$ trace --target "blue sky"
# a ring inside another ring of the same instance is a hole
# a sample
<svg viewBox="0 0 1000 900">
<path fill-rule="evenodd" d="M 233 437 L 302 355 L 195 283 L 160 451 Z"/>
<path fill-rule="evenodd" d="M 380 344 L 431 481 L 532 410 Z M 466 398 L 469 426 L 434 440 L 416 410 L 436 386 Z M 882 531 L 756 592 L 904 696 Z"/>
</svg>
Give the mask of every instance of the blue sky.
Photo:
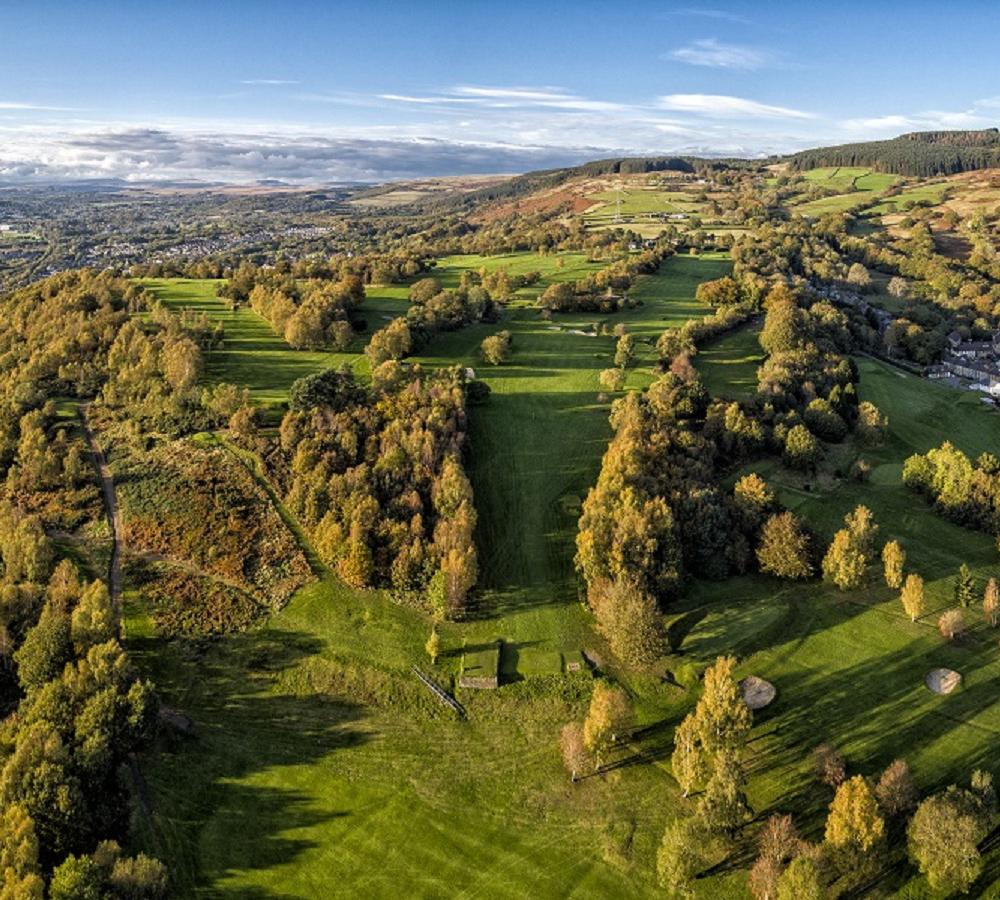
<svg viewBox="0 0 1000 900">
<path fill-rule="evenodd" d="M 711 3 L 534 3 L 236 2 L 0 2 L 0 180 L 100 177 L 242 181 L 276 178 L 292 181 L 364 180 L 537 168 L 621 153 L 765 154 L 821 144 L 884 137 L 914 129 L 984 127 L 1000 121 L 1000 22 L 989 3 Z"/>
</svg>

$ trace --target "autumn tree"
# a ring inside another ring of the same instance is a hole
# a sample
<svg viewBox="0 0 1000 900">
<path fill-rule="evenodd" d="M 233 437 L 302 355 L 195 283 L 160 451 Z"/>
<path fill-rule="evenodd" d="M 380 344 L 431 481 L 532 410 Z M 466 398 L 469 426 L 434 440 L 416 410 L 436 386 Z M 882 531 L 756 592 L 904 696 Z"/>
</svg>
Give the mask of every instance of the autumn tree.
<svg viewBox="0 0 1000 900">
<path fill-rule="evenodd" d="M 164 376 L 174 391 L 180 394 L 190 390 L 196 383 L 201 374 L 202 364 L 202 354 L 197 345 L 189 337 L 181 337 L 167 343 L 163 348 L 162 364 Z"/>
<path fill-rule="evenodd" d="M 583 739 L 586 749 L 593 754 L 599 767 L 610 750 L 620 739 L 631 721 L 632 711 L 626 693 L 619 687 L 613 686 L 603 681 L 597 681 L 594 686 L 588 713 L 583 726 Z"/>
<path fill-rule="evenodd" d="M 784 457 L 787 464 L 794 468 L 802 470 L 814 470 L 822 455 L 822 447 L 810 430 L 803 425 L 799 424 L 789 429 L 785 439 L 784 450 Z"/>
<path fill-rule="evenodd" d="M 595 583 L 587 594 L 596 618 L 598 629 L 607 640 L 613 653 L 624 663 L 634 666 L 645 665 L 655 660 L 662 651 L 663 639 L 660 618 L 655 601 L 635 580 L 624 578 L 614 581 L 603 580 Z"/>
<path fill-rule="evenodd" d="M 737 480 L 733 488 L 733 498 L 739 513 L 743 530 L 749 534 L 757 534 L 768 517 L 776 511 L 776 496 L 769 484 L 758 473 L 750 473 Z"/>
<path fill-rule="evenodd" d="M 885 583 L 892 589 L 899 590 L 903 584 L 903 578 L 906 555 L 905 551 L 897 541 L 891 540 L 886 543 L 882 551 L 882 557 Z"/>
<path fill-rule="evenodd" d="M 877 447 L 883 445 L 888 428 L 888 419 L 871 401 L 862 401 L 858 406 L 858 415 L 855 427 L 857 436 L 862 445 L 868 447 Z"/>
<path fill-rule="evenodd" d="M 590 767 L 591 763 L 590 756 L 584 738 L 582 726 L 576 722 L 571 722 L 564 725 L 560 735 L 560 749 L 563 762 L 570 775 L 572 783 L 576 781 L 580 774 Z"/>
<path fill-rule="evenodd" d="M 991 577 L 988 581 L 985 588 L 983 600 L 983 611 L 986 622 L 992 627 L 996 627 L 1000 621 L 1000 590 L 996 579 Z"/>
<path fill-rule="evenodd" d="M 690 896 L 693 890 L 694 879 L 705 863 L 703 854 L 704 838 L 703 832 L 698 822 L 691 819 L 677 819 L 665 828 L 657 856 L 657 873 L 660 885 L 667 891 L 669 896 L 681 898 Z"/>
<path fill-rule="evenodd" d="M 825 828 L 825 840 L 834 848 L 856 859 L 870 852 L 883 841 L 885 833 L 885 823 L 880 813 L 876 799 L 867 781 L 861 776 L 855 776 L 840 784 L 831 805 Z"/>
<path fill-rule="evenodd" d="M 43 900 L 44 886 L 38 857 L 39 849 L 33 821 L 21 805 L 14 803 L 0 811 L 0 897 L 4 900 Z"/>
<path fill-rule="evenodd" d="M 932 889 L 944 893 L 967 892 L 982 871 L 982 861 L 978 847 L 983 835 L 982 823 L 976 815 L 965 791 L 953 787 L 948 790 L 925 799 L 918 808 L 907 829 L 908 849 L 910 857 L 926 877 Z"/>
<path fill-rule="evenodd" d="M 626 374 L 622 368 L 609 368 L 601 371 L 599 375 L 599 382 L 602 389 L 611 392 L 617 392 L 623 389 L 626 379 Z"/>
<path fill-rule="evenodd" d="M 671 768 L 675 779 L 681 787 L 684 798 L 689 797 L 691 792 L 708 777 L 709 772 L 706 754 L 701 744 L 700 731 L 700 724 L 695 713 L 690 713 L 684 718 L 675 731 L 674 738 L 674 748 L 671 760 Z"/>
<path fill-rule="evenodd" d="M 769 302 L 764 324 L 758 339 L 761 346 L 765 353 L 774 354 L 797 349 L 803 341 L 803 314 L 791 297 L 775 302 Z"/>
<path fill-rule="evenodd" d="M 381 329 L 374 333 L 365 352 L 373 369 L 387 360 L 398 360 L 403 358 L 411 352 L 412 344 L 412 338 L 409 326 L 405 318 L 399 317 L 394 319 Z"/>
<path fill-rule="evenodd" d="M 635 339 L 634 335 L 626 333 L 621 335 L 617 341 L 614 362 L 615 366 L 622 369 L 628 368 L 634 360 L 635 354 Z"/>
<path fill-rule="evenodd" d="M 435 624 L 431 630 L 429 637 L 425 645 L 425 651 L 429 658 L 431 665 L 436 665 L 441 649 L 441 643 L 439 633 Z"/>
<path fill-rule="evenodd" d="M 802 855 L 791 861 L 778 880 L 776 900 L 824 900 L 828 895 L 819 867 L 812 856 Z"/>
<path fill-rule="evenodd" d="M 830 744 L 821 744 L 814 749 L 813 753 L 816 773 L 818 778 L 825 784 L 836 789 L 843 783 L 846 777 L 846 761 L 842 753 Z"/>
<path fill-rule="evenodd" d="M 736 752 L 727 748 L 719 751 L 715 757 L 712 771 L 698 805 L 698 815 L 708 831 L 721 833 L 732 834 L 749 819 L 751 812 L 744 790 L 746 780 Z"/>
<path fill-rule="evenodd" d="M 84 655 L 89 648 L 117 636 L 117 613 L 113 606 L 107 586 L 103 581 L 95 580 L 82 591 L 78 602 L 71 615 L 70 623 L 72 640 L 77 654 Z"/>
<path fill-rule="evenodd" d="M 953 640 L 964 633 L 966 626 L 964 614 L 961 609 L 956 608 L 945 611 L 939 618 L 938 627 L 941 635 L 948 640 Z"/>
<path fill-rule="evenodd" d="M 751 892 L 757 900 L 772 900 L 776 895 L 778 882 L 788 863 L 801 851 L 803 844 L 790 815 L 775 814 L 770 817 L 757 835 L 758 856 L 749 873 L 748 884 Z"/>
<path fill-rule="evenodd" d="M 907 577 L 902 589 L 900 597 L 904 609 L 913 622 L 925 612 L 925 595 L 923 577 L 912 572 Z"/>
<path fill-rule="evenodd" d="M 509 331 L 504 330 L 484 338 L 481 344 L 481 351 L 484 361 L 493 366 L 501 365 L 509 359 L 512 345 L 512 338 Z"/>
<path fill-rule="evenodd" d="M 918 792 L 907 762 L 902 759 L 897 759 L 884 770 L 875 788 L 875 795 L 882 810 L 890 817 L 898 817 L 908 814 L 915 807 L 918 797 Z"/>
<path fill-rule="evenodd" d="M 846 515 L 844 521 L 851 539 L 861 554 L 867 559 L 874 557 L 876 539 L 879 528 L 870 509 L 863 505 L 859 505 L 850 513 Z"/>
<path fill-rule="evenodd" d="M 824 580 L 831 582 L 843 591 L 857 589 L 863 584 L 866 565 L 866 558 L 849 531 L 841 528 L 836 534 L 822 562 L 822 569 Z"/>
<path fill-rule="evenodd" d="M 849 267 L 847 281 L 853 287 L 866 292 L 871 286 L 871 277 L 866 267 L 862 263 L 856 262 Z"/>
<path fill-rule="evenodd" d="M 696 716 L 702 746 L 712 755 L 724 750 L 740 750 L 745 742 L 752 725 L 752 715 L 744 702 L 740 688 L 734 676 L 736 660 L 733 656 L 720 657 L 704 672 L 704 690 L 696 708 Z"/>
<path fill-rule="evenodd" d="M 813 571 L 810 556 L 810 542 L 809 535 L 794 513 L 786 511 L 771 516 L 765 523 L 761 531 L 760 542 L 757 551 L 757 559 L 763 572 L 791 580 L 804 579 L 810 577 Z"/>
</svg>

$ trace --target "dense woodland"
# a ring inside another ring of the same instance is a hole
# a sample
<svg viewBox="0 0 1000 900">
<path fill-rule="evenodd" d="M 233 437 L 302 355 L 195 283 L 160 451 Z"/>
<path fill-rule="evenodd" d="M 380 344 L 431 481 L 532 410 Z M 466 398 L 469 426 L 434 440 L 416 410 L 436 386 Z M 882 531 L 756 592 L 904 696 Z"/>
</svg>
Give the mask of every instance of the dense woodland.
<svg viewBox="0 0 1000 900">
<path fill-rule="evenodd" d="M 491 371 L 516 383 L 520 334 L 557 334 L 568 320 L 606 367 L 578 402 L 609 422 L 597 477 L 565 510 L 575 523 L 575 544 L 563 561 L 594 651 L 561 675 L 548 674 L 477 708 L 510 722 L 525 709 L 561 726 L 558 745 L 573 785 L 649 762 L 641 743 L 652 735 L 679 791 L 649 867 L 669 895 L 689 896 L 702 875 L 747 868 L 746 888 L 760 900 L 861 895 L 890 867 L 914 866 L 939 893 L 967 891 L 983 870 L 984 839 L 997 823 L 992 773 L 972 765 L 964 782 L 923 796 L 905 759 L 858 773 L 832 745 L 786 747 L 788 767 L 812 760 L 824 824 L 756 814 L 748 797 L 754 721 L 729 646 L 707 668 L 685 658 L 679 617 L 694 611 L 690 591 L 733 579 L 763 579 L 773 595 L 801 583 L 849 597 L 878 581 L 897 595 L 908 625 L 930 613 L 920 566 L 865 503 L 856 503 L 829 529 L 800 512 L 794 497 L 873 479 L 869 459 L 889 441 L 889 416 L 862 393 L 860 358 L 883 359 L 917 373 L 941 358 L 950 334 L 985 340 L 1000 326 L 1000 267 L 994 247 L 996 212 L 965 219 L 926 205 L 906 208 L 895 230 L 859 228 L 860 213 L 800 214 L 794 207 L 836 196 L 795 174 L 816 165 L 864 165 L 908 175 L 939 175 L 993 163 L 1000 139 L 992 132 L 903 136 L 895 141 L 799 153 L 780 177 L 757 165 L 677 159 L 615 160 L 509 180 L 440 205 L 437 215 L 383 216 L 349 246 L 335 240 L 299 255 L 223 254 L 130 266 L 130 277 L 89 269 L 65 271 L 11 292 L 0 304 L 0 898 L 163 897 L 169 891 L 167 866 L 133 848 L 130 816 L 143 802 L 143 761 L 181 740 L 152 683 L 126 651 L 103 500 L 85 425 L 94 425 L 118 489 L 126 577 L 164 646 L 197 666 L 224 638 L 251 635 L 306 587 L 328 577 L 354 590 L 339 596 L 359 632 L 382 596 L 403 623 L 431 630 L 425 653 L 446 697 L 461 673 L 440 665 L 446 635 L 453 656 L 502 650 L 467 647 L 462 627 L 497 613 L 479 582 L 485 552 L 473 484 L 475 416 L 495 413 L 496 395 L 463 364 L 437 368 L 416 359 L 446 332 L 465 337 Z M 728 233 L 665 224 L 654 239 L 622 227 L 594 228 L 564 210 L 465 217 L 576 178 L 667 171 L 698 177 L 707 208 Z M 228 342 L 218 314 L 170 310 L 140 280 L 173 275 L 210 279 L 219 308 L 258 315 L 290 351 L 325 351 L 350 361 L 291 380 L 286 399 L 263 406 L 247 386 L 205 376 Z M 996 538 L 1000 533 L 1000 462 L 989 452 L 972 459 L 949 441 L 908 458 L 897 478 L 947 521 Z M 691 287 L 702 312 L 651 335 L 631 332 L 625 316 L 642 311 L 636 291 L 673 263 L 719 248 L 729 251 L 722 274 Z M 308 669 L 332 707 L 366 703 L 406 716 L 388 669 L 323 658 Z M 990 629 L 1000 622 L 997 580 L 980 585 L 956 558 L 955 607 L 935 615 L 943 642 L 958 646 L 975 605 Z M 748 335 L 761 357 L 745 390 L 721 395 L 701 364 L 720 340 Z M 405 285 L 407 310 L 369 334 L 362 315 L 371 286 Z M 468 267 L 448 282 L 437 271 L 442 256 L 535 253 L 539 268 Z M 254 678 L 297 696 L 304 682 L 281 682 L 267 651 L 251 651 Z M 547 257 L 579 253 L 584 275 L 563 280 L 542 274 Z M 968 253 L 942 253 L 942 233 L 968 241 Z M 662 720 L 637 722 L 640 703 L 651 697 Z M 581 312 L 597 321 L 576 329 Z"/>
<path fill-rule="evenodd" d="M 824 166 L 871 166 L 880 171 L 922 177 L 951 174 L 996 166 L 1000 160 L 1000 130 L 988 129 L 983 131 L 931 132 L 908 134 L 891 140 L 849 144 L 804 151 L 793 155 L 790 159 L 795 168 L 803 170 Z"/>
<path fill-rule="evenodd" d="M 3 591 L 0 600 L 0 692 L 6 716 L 0 729 L 0 849 L 3 894 L 16 898 L 41 898 L 50 872 L 47 896 L 65 898 L 88 896 L 164 897 L 167 879 L 163 865 L 144 856 L 125 857 L 117 842 L 128 834 L 128 794 L 123 774 L 131 755 L 147 743 L 155 726 L 157 702 L 152 684 L 140 677 L 120 644 L 120 613 L 103 580 L 87 578 L 72 559 L 61 557 L 46 528 L 74 528 L 103 515 L 93 484 L 93 472 L 71 424 L 57 418 L 53 397 L 90 397 L 109 380 L 121 334 L 130 328 L 128 315 L 141 305 L 141 292 L 129 282 L 89 271 L 56 276 L 6 298 L 1 397 L 5 421 L 4 496 L 0 519 Z"/>
<path fill-rule="evenodd" d="M 289 411 L 281 422 L 279 441 L 270 456 L 288 506 L 309 530 L 325 563 L 335 568 L 346 582 L 360 588 L 389 587 L 399 599 L 422 606 L 441 618 L 461 616 L 477 576 L 477 556 L 473 538 L 476 516 L 471 487 L 461 464 L 466 420 L 463 378 L 457 370 L 433 375 L 389 360 L 376 369 L 372 387 L 361 387 L 350 373 L 331 372 L 309 377 L 293 387 Z"/>
</svg>

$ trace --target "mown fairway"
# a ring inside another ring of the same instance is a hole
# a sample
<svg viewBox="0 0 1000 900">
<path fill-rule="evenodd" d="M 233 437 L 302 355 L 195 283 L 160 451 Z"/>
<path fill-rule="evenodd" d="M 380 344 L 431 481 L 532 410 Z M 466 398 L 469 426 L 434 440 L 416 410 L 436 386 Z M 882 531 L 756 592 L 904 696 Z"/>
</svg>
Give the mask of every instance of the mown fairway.
<svg viewBox="0 0 1000 900">
<path fill-rule="evenodd" d="M 765 358 L 758 342 L 759 324 L 748 324 L 709 343 L 699 350 L 694 363 L 705 386 L 712 395 L 729 399 L 745 399 L 755 392 L 757 384 L 757 369 Z"/>
<path fill-rule="evenodd" d="M 646 896 L 655 892 L 649 863 L 667 815 L 672 781 L 660 767 L 636 767 L 570 788 L 555 743 L 561 724 L 579 713 L 588 677 L 530 677 L 495 693 L 463 694 L 471 720 L 457 724 L 418 685 L 407 669 L 414 662 L 425 664 L 426 621 L 375 593 L 351 592 L 329 577 L 305 589 L 260 632 L 221 641 L 191 661 L 153 637 L 139 605 L 134 605 L 129 634 L 169 699 L 199 721 L 198 741 L 158 757 L 152 772 L 154 816 L 147 839 L 175 860 L 186 891 L 233 897 L 397 896 L 402 883 L 411 897 L 458 894 L 502 896 Z M 437 336 L 421 360 L 428 365 L 472 365 L 494 391 L 488 406 L 471 410 L 470 465 L 480 519 L 481 607 L 474 621 L 445 628 L 440 673 L 456 672 L 462 652 L 505 638 L 504 670 L 515 677 L 553 670 L 556 650 L 569 657 L 594 643 L 572 574 L 573 541 L 580 500 L 593 480 L 609 436 L 608 404 L 597 404 L 597 372 L 610 365 L 616 338 L 575 333 L 602 317 L 560 316 L 547 323 L 529 303 L 549 279 L 576 278 L 594 265 L 571 253 L 564 261 L 536 256 L 443 259 L 436 274 L 448 285 L 464 268 L 542 269 L 546 280 L 513 303 L 504 322 Z M 616 317 L 643 339 L 654 340 L 664 326 L 710 311 L 692 301 L 695 284 L 728 271 L 726 259 L 680 257 L 637 286 L 645 305 Z M 514 332 L 514 357 L 506 367 L 485 368 L 477 356 L 482 337 L 501 327 Z M 237 381 L 247 361 L 229 340 L 210 370 L 213 378 Z M 298 354 L 271 337 L 268 343 L 291 372 L 322 367 L 331 355 Z M 202 305 L 215 286 L 205 281 L 192 301 Z M 653 362 L 652 348 L 642 344 L 643 365 Z M 268 329 L 250 310 L 237 314 Z M 645 384 L 650 376 L 637 370 L 632 377 Z"/>
<path fill-rule="evenodd" d="M 183 896 L 277 898 L 418 896 L 659 897 L 652 868 L 663 825 L 685 805 L 668 771 L 672 730 L 697 695 L 650 677 L 630 683 L 646 733 L 634 746 L 646 760 L 570 786 L 555 746 L 561 724 L 580 713 L 587 677 L 529 677 L 552 669 L 554 654 L 599 648 L 577 596 L 571 553 L 579 501 L 593 482 L 609 433 L 606 404 L 597 403 L 597 373 L 610 364 L 615 339 L 580 333 L 599 316 L 559 316 L 547 323 L 527 303 L 544 284 L 512 305 L 504 322 L 437 336 L 421 360 L 429 365 L 471 365 L 494 391 L 488 405 L 471 409 L 470 467 L 480 519 L 481 595 L 474 620 L 446 627 L 438 678 L 456 673 L 463 648 L 474 652 L 501 637 L 508 643 L 503 668 L 522 679 L 496 692 L 461 692 L 470 720 L 457 723 L 407 673 L 412 662 L 424 665 L 425 620 L 376 593 L 351 592 L 329 576 L 301 590 L 288 607 L 258 631 L 188 650 L 156 640 L 133 592 L 129 639 L 171 703 L 194 717 L 200 734 L 150 758 L 151 817 L 144 817 L 146 843 L 169 859 Z M 756 812 L 790 811 L 809 839 L 819 839 L 830 793 L 813 782 L 811 748 L 827 740 L 846 752 L 850 771 L 870 774 L 904 754 L 924 791 L 967 778 L 971 767 L 990 764 L 1000 733 L 997 636 L 979 624 L 962 644 L 945 645 L 935 630 L 936 611 L 912 624 L 874 570 L 869 589 L 843 595 L 816 582 L 792 587 L 759 576 L 695 584 L 667 616 L 674 650 L 667 668 L 703 667 L 724 651 L 740 655 L 742 674 L 755 673 L 775 682 L 779 699 L 758 717 L 750 749 L 750 798 Z M 997 569 L 991 539 L 946 523 L 899 483 L 902 459 L 949 439 L 971 454 L 995 446 L 999 417 L 972 394 L 960 394 L 861 358 L 861 392 L 890 416 L 890 440 L 875 452 L 832 446 L 822 477 L 806 480 L 773 462 L 754 466 L 778 488 L 782 498 L 828 539 L 844 514 L 863 501 L 875 512 L 883 538 L 897 537 L 927 582 L 933 610 L 951 605 L 952 575 L 964 559 L 981 580 Z M 664 326 L 707 312 L 691 300 L 696 282 L 725 273 L 725 259 L 675 257 L 635 288 L 645 305 L 620 316 L 641 339 L 653 339 Z M 747 327 L 707 348 L 696 360 L 713 392 L 737 396 L 753 388 L 753 330 Z M 502 327 L 514 334 L 514 355 L 508 365 L 487 369 L 477 357 L 481 337 Z M 699 882 L 699 897 L 743 897 L 746 872 L 726 867 Z M 960 693 L 934 697 L 922 686 L 925 671 L 943 664 L 966 676 Z M 512 258 L 451 258 L 438 273 L 447 284 L 465 266 L 516 264 Z M 211 368 L 211 376 L 236 381 L 243 363 L 232 344 Z M 865 485 L 836 477 L 860 452 L 873 464 L 872 480 Z M 284 373 L 325 364 L 270 343 Z M 908 875 L 900 864 L 880 887 L 890 896 L 903 888 Z M 980 887 L 1000 878 L 1000 854 L 993 852 Z M 636 369 L 629 386 L 642 387 L 651 376 Z M 545 263 L 533 255 L 515 262 L 540 270 Z M 545 277 L 572 277 L 570 261 Z M 644 368 L 654 359 L 651 346 L 640 343 Z"/>
</svg>

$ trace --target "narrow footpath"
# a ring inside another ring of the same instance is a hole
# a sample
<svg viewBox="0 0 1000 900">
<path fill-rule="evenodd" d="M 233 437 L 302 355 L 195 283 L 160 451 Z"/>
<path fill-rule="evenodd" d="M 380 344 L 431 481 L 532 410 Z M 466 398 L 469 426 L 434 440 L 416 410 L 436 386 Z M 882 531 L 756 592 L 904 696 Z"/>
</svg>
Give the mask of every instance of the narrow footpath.
<svg viewBox="0 0 1000 900">
<path fill-rule="evenodd" d="M 88 442 L 94 462 L 101 484 L 105 507 L 111 531 L 112 548 L 108 575 L 110 596 L 115 608 L 121 610 L 120 534 L 122 530 L 113 477 L 105 456 L 90 426 L 88 419 L 89 404 L 82 404 L 79 409 L 80 421 Z"/>
</svg>

